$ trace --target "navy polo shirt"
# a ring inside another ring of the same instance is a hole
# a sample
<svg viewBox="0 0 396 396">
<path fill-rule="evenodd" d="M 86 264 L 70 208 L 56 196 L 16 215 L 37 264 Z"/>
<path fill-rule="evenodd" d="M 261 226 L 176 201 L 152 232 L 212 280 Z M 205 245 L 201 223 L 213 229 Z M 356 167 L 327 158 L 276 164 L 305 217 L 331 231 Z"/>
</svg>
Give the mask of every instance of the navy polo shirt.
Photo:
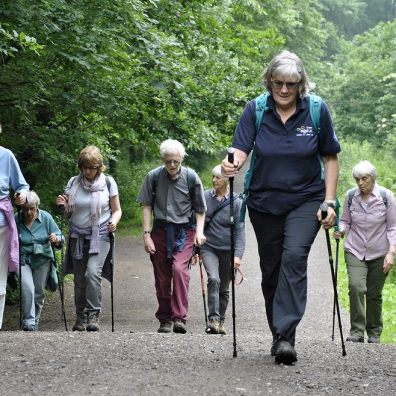
<svg viewBox="0 0 396 396">
<path fill-rule="evenodd" d="M 326 104 L 322 102 L 320 118 L 320 134 L 316 132 L 310 116 L 309 95 L 297 100 L 296 111 L 284 125 L 275 109 L 275 103 L 273 97 L 269 96 L 267 103 L 268 108 L 264 113 L 261 125 L 256 138 L 256 161 L 251 182 L 247 206 L 261 212 L 279 215 L 283 215 L 305 202 L 313 200 L 323 200 L 325 196 L 325 185 L 321 173 L 320 157 L 336 154 L 340 152 L 340 146 L 336 137 L 331 117 Z M 234 137 L 233 147 L 249 154 L 253 148 L 255 140 L 255 124 L 256 120 L 255 109 L 255 100 L 247 104 L 238 123 Z"/>
</svg>

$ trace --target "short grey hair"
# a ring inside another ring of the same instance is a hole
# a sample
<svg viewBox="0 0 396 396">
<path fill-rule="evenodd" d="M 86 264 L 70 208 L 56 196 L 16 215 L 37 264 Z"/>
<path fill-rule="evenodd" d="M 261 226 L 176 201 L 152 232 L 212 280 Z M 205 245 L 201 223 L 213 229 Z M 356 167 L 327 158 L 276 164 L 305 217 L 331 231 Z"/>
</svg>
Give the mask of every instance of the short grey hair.
<svg viewBox="0 0 396 396">
<path fill-rule="evenodd" d="M 271 81 L 274 76 L 293 77 L 299 80 L 299 86 L 298 88 L 300 96 L 304 96 L 315 87 L 315 84 L 309 80 L 302 61 L 296 54 L 286 50 L 284 50 L 273 58 L 264 72 L 263 77 L 263 82 L 268 91 L 272 93 L 272 88 Z"/>
<path fill-rule="evenodd" d="M 366 160 L 364 160 L 355 165 L 352 171 L 352 174 L 354 178 L 359 178 L 365 176 L 371 176 L 373 180 L 376 180 L 377 174 L 376 169 L 373 164 Z"/>
<path fill-rule="evenodd" d="M 22 207 L 26 208 L 34 206 L 34 207 L 38 208 L 40 204 L 40 199 L 36 193 L 32 190 L 30 191 L 28 191 L 26 195 L 26 200 Z"/>
<path fill-rule="evenodd" d="M 179 154 L 181 158 L 181 160 L 183 160 L 186 154 L 185 148 L 184 147 L 179 141 L 172 139 L 168 139 L 164 141 L 163 141 L 160 146 L 160 154 L 162 158 L 163 158 L 168 155 L 172 155 Z"/>
<path fill-rule="evenodd" d="M 224 176 L 222 173 L 221 169 L 221 165 L 216 165 L 212 170 L 212 175 L 218 177 L 225 179 L 227 182 L 227 183 L 229 182 L 229 178 Z"/>
</svg>

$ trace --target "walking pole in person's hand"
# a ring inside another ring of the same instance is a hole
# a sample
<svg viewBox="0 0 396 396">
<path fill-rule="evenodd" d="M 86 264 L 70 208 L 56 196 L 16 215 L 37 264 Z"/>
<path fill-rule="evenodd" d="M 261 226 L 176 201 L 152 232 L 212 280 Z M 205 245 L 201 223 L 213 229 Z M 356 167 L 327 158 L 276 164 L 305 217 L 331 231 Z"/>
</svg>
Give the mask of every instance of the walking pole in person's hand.
<svg viewBox="0 0 396 396">
<path fill-rule="evenodd" d="M 232 308 L 233 330 L 233 357 L 237 357 L 237 352 L 236 345 L 237 347 L 236 338 L 236 325 L 235 302 L 235 272 L 234 267 L 235 251 L 234 230 L 235 232 L 234 211 L 233 193 L 234 187 L 234 177 L 229 177 L 230 195 L 230 234 L 231 250 L 230 269 L 231 273 L 232 293 Z M 228 162 L 234 163 L 234 154 L 235 150 L 232 146 L 227 149 L 228 155 Z"/>
<path fill-rule="evenodd" d="M 195 248 L 195 255 L 198 256 L 199 267 L 200 275 L 200 279 L 202 296 L 204 309 L 205 321 L 206 326 L 205 328 L 205 332 L 209 331 L 208 330 L 208 320 L 207 311 L 206 300 L 205 289 L 203 271 L 203 261 L 201 253 L 200 248 L 201 247 L 197 246 Z"/>
<path fill-rule="evenodd" d="M 113 232 L 109 232 L 110 245 L 111 253 L 111 304 L 111 324 L 112 332 L 114 332 L 114 234 Z M 111 224 L 111 222 L 108 223 Z"/>
<path fill-rule="evenodd" d="M 67 319 L 66 316 L 64 300 L 64 279 L 63 275 L 59 275 L 59 270 L 57 267 L 58 286 L 61 302 L 61 311 L 64 323 L 65 329 L 65 331 L 68 331 Z M 64 244 L 63 231 L 63 225 L 64 207 L 63 205 L 59 205 L 58 207 L 60 211 L 61 218 L 60 220 L 61 242 L 61 272 L 63 267 L 64 254 L 64 250 L 63 242 Z M 54 253 L 54 258 L 56 257 L 55 254 L 55 250 Z"/>
<path fill-rule="evenodd" d="M 17 216 L 18 220 L 17 229 L 18 235 L 19 257 L 19 313 L 20 325 L 20 329 L 22 329 L 22 268 L 22 262 L 21 241 L 21 206 L 17 204 Z M 19 193 L 17 193 L 16 196 L 19 196 Z"/>
<path fill-rule="evenodd" d="M 335 301 L 339 327 L 341 339 L 342 347 L 342 356 L 346 356 L 345 344 L 344 343 L 342 327 L 340 312 L 338 296 L 336 281 L 332 254 L 331 245 L 330 241 L 329 230 L 325 228 L 326 239 L 329 258 L 329 261 L 331 272 Z M 325 202 L 320 205 L 322 219 L 327 218 L 328 206 Z"/>
<path fill-rule="evenodd" d="M 52 249 L 55 263 L 57 270 L 56 272 L 58 284 L 58 289 L 60 297 L 61 303 L 61 312 L 65 327 L 65 331 L 68 331 L 64 303 L 64 296 L 63 285 L 61 284 L 64 280 L 60 278 L 58 264 L 56 258 L 56 254 L 54 246 L 52 246 Z"/>
<path fill-rule="evenodd" d="M 338 280 L 338 275 L 339 253 L 339 245 L 340 241 L 339 238 L 336 238 L 336 250 L 335 271 L 335 283 L 337 288 Z M 336 200 L 335 210 L 336 214 L 336 220 L 334 228 L 335 232 L 339 232 L 339 210 L 340 206 L 338 198 Z M 334 294 L 333 311 L 332 333 L 332 340 L 334 341 L 335 320 L 336 302 L 336 297 Z"/>
</svg>

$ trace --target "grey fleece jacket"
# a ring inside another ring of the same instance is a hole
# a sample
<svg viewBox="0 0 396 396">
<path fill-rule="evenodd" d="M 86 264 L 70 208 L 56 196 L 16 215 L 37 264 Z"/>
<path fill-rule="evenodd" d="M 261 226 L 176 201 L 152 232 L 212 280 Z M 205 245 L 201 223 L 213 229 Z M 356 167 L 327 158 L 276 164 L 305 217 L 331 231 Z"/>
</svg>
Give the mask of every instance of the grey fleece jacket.
<svg viewBox="0 0 396 396">
<path fill-rule="evenodd" d="M 215 196 L 212 196 L 212 190 L 206 190 L 205 195 L 207 209 L 205 217 L 205 230 L 204 232 L 207 239 L 205 244 L 214 249 L 226 251 L 231 249 L 230 234 L 230 206 L 229 204 L 221 209 L 212 217 L 214 211 L 223 204 L 217 200 Z M 245 248 L 245 232 L 244 223 L 239 222 L 240 213 L 242 200 L 234 193 L 234 216 L 235 230 L 234 234 L 235 246 L 235 256 L 242 258 Z"/>
</svg>

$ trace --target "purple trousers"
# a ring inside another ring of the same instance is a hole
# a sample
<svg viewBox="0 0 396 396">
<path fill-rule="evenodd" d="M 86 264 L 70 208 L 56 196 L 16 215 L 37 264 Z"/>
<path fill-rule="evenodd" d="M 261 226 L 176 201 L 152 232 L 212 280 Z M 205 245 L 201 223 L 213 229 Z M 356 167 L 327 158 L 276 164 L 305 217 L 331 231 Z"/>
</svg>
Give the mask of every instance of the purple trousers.
<svg viewBox="0 0 396 396">
<path fill-rule="evenodd" d="M 167 259 L 167 234 L 165 229 L 155 229 L 152 233 L 152 237 L 156 250 L 155 254 L 150 256 L 153 266 L 154 272 L 156 293 L 159 306 L 156 315 L 157 319 L 162 323 L 178 320 L 186 321 L 188 309 L 188 294 L 190 275 L 188 265 L 193 253 L 195 230 L 193 229 L 186 231 L 186 236 L 184 248 L 181 252 L 173 252 L 172 258 Z"/>
</svg>

